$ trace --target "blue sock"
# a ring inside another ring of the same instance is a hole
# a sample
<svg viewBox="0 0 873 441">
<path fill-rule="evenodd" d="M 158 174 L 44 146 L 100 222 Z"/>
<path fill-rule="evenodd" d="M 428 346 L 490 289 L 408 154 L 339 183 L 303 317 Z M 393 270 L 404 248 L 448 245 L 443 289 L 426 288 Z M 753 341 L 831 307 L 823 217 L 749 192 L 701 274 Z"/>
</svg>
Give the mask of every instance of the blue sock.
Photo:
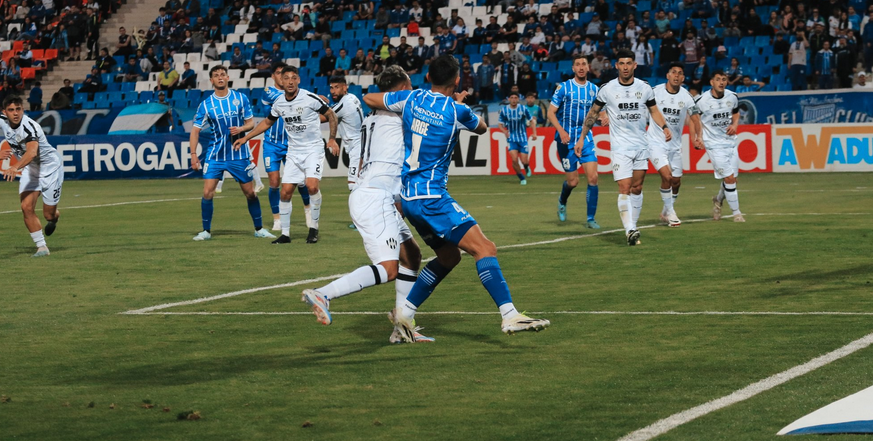
<svg viewBox="0 0 873 441">
<path fill-rule="evenodd" d="M 435 259 L 427 264 L 425 268 L 421 270 L 407 297 L 407 301 L 418 307 L 429 297 L 437 285 L 448 275 L 451 270 L 444 267 Z"/>
<path fill-rule="evenodd" d="M 304 206 L 306 206 L 310 205 L 310 197 L 308 189 L 305 185 L 298 185 L 298 191 L 301 196 Z"/>
<path fill-rule="evenodd" d="M 517 173 L 517 177 L 521 180 L 525 180 L 525 175 L 522 173 Z"/>
<path fill-rule="evenodd" d="M 202 198 L 201 201 L 201 208 L 203 229 L 206 231 L 210 231 L 214 208 L 213 201 Z"/>
<path fill-rule="evenodd" d="M 253 221 L 255 230 L 260 230 L 262 227 L 262 217 L 261 208 L 258 197 L 253 198 L 255 199 L 247 199 L 248 209 Z"/>
<path fill-rule="evenodd" d="M 272 213 L 277 215 L 279 212 L 280 193 L 280 189 L 276 188 L 270 187 L 268 193 L 268 197 Z"/>
<path fill-rule="evenodd" d="M 573 190 L 573 188 L 569 187 L 566 181 L 564 181 L 562 189 L 561 194 L 559 198 L 559 202 L 563 205 L 566 205 L 568 199 L 570 195 Z"/>
<path fill-rule="evenodd" d="M 586 198 L 587 206 L 587 215 L 589 222 L 595 219 L 598 201 L 599 191 L 599 187 L 596 185 L 592 186 L 590 184 L 587 188 Z"/>
<path fill-rule="evenodd" d="M 476 262 L 476 265 L 479 277 L 483 285 L 489 293 L 498 307 L 504 304 L 512 302 L 510 291 L 503 275 L 496 257 L 485 257 Z"/>
</svg>

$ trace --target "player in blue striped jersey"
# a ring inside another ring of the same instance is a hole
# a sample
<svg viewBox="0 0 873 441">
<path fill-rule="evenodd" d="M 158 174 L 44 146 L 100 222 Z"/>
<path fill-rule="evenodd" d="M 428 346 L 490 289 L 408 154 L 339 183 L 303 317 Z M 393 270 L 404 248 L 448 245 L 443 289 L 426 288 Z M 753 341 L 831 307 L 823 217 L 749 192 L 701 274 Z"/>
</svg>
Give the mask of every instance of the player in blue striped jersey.
<svg viewBox="0 0 873 441">
<path fill-rule="evenodd" d="M 508 147 L 513 168 L 522 186 L 527 184 L 525 173 L 530 174 L 529 161 L 529 152 L 527 138 L 527 127 L 531 126 L 532 132 L 531 140 L 536 140 L 536 120 L 530 113 L 527 107 L 519 105 L 519 94 L 515 92 L 510 92 L 508 105 L 501 108 L 498 117 L 500 128 L 507 137 Z"/>
<path fill-rule="evenodd" d="M 496 257 L 496 247 L 484 234 L 471 215 L 452 199 L 447 190 L 449 162 L 461 129 L 483 135 L 488 127 L 470 108 L 462 103 L 467 92 L 454 93 L 459 83 L 459 64 L 452 55 L 443 55 L 431 62 L 427 76 L 433 89 L 369 94 L 364 97 L 365 103 L 372 109 L 389 110 L 400 114 L 403 122 L 405 153 L 402 174 L 402 210 L 427 245 L 435 251 L 437 257 L 421 271 L 402 308 L 395 316 L 395 324 L 407 342 L 415 342 L 414 313 L 440 282 L 460 261 L 462 249 L 475 259 L 480 280 L 498 306 L 503 318 L 502 329 L 505 333 L 544 329 L 550 321 L 530 318 L 521 313 L 514 307 L 508 287 Z"/>
<path fill-rule="evenodd" d="M 264 165 L 268 175 L 269 185 L 268 197 L 273 217 L 272 231 L 281 231 L 281 224 L 279 212 L 281 177 L 280 167 L 285 163 L 288 150 L 288 137 L 283 125 L 273 125 L 264 134 L 263 151 Z M 286 65 L 280 62 L 273 64 L 273 74 L 274 86 L 266 86 L 262 100 L 263 104 L 271 107 L 279 97 L 284 95 L 283 70 Z M 297 187 L 302 199 L 307 228 L 311 226 L 309 193 L 305 184 L 301 184 Z"/>
<path fill-rule="evenodd" d="M 241 189 L 248 201 L 248 208 L 254 224 L 255 236 L 266 238 L 274 236 L 262 228 L 261 207 L 253 184 L 251 155 L 248 148 L 233 147 L 232 142 L 254 127 L 253 115 L 248 97 L 228 87 L 229 78 L 226 67 L 218 65 L 210 69 L 210 81 L 214 89 L 214 93 L 202 101 L 196 111 L 190 141 L 191 165 L 194 170 L 201 170 L 201 163 L 196 152 L 199 141 L 200 130 L 208 123 L 211 127 L 213 134 L 212 141 L 206 148 L 203 168 L 204 186 L 201 204 L 203 231 L 193 238 L 197 241 L 211 240 L 211 223 L 213 215 L 213 199 L 217 185 L 226 170 L 240 183 Z"/>
<path fill-rule="evenodd" d="M 587 81 L 589 67 L 587 58 L 576 54 L 573 58 L 573 67 L 574 77 L 557 85 L 548 110 L 548 119 L 556 129 L 555 140 L 566 179 L 563 185 L 558 205 L 558 217 L 561 222 L 566 221 L 566 204 L 571 193 L 579 182 L 578 165 L 582 166 L 588 182 L 586 195 L 587 207 L 587 227 L 595 229 L 601 228 L 595 219 L 599 193 L 597 165 L 593 136 L 590 132 L 585 136 L 583 153 L 580 157 L 575 154 L 573 147 L 582 135 L 584 120 L 597 94 L 597 86 Z"/>
</svg>

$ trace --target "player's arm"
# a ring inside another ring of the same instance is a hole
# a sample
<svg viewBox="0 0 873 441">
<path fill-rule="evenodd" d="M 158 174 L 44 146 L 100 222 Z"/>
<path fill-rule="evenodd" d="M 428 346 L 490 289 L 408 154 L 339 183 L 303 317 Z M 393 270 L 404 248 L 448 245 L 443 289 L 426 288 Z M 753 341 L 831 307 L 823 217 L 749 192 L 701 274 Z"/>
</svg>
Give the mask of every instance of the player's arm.
<svg viewBox="0 0 873 441">
<path fill-rule="evenodd" d="M 338 119 L 334 111 L 329 107 L 325 105 L 322 109 L 322 115 L 326 117 L 329 125 L 329 136 L 327 144 L 327 147 L 334 156 L 339 156 L 339 147 L 336 141 L 338 123 Z"/>
<path fill-rule="evenodd" d="M 245 121 L 244 125 L 235 127 L 229 127 L 230 135 L 235 136 L 241 133 L 252 130 L 254 127 L 254 118 L 250 118 Z"/>
<path fill-rule="evenodd" d="M 649 110 L 651 114 L 653 121 L 663 130 L 665 137 L 665 141 L 669 142 L 672 138 L 672 133 L 667 124 L 665 119 L 663 115 L 653 100 L 652 101 Z"/>
<path fill-rule="evenodd" d="M 31 163 L 38 153 L 39 147 L 38 141 L 34 140 L 26 142 L 26 152 L 17 163 L 15 167 L 10 167 L 3 171 L 3 176 L 6 181 L 13 181 L 18 173 Z"/>
<path fill-rule="evenodd" d="M 244 144 L 255 137 L 263 133 L 271 127 L 279 117 L 274 117 L 272 112 L 268 117 L 264 119 L 256 126 L 252 130 L 250 127 L 250 132 L 241 138 L 237 139 L 233 144 L 233 149 L 238 150 Z M 248 120 L 251 121 L 253 124 L 253 120 Z"/>
<path fill-rule="evenodd" d="M 189 139 L 189 147 L 191 159 L 191 165 L 193 170 L 200 170 L 201 167 L 199 159 L 196 153 L 197 146 L 199 143 L 199 136 L 201 128 L 194 126 L 192 129 Z"/>
<path fill-rule="evenodd" d="M 692 146 L 696 149 L 700 150 L 704 148 L 702 136 L 702 127 L 699 114 L 690 114 L 686 119 L 686 124 L 689 128 L 689 132 Z"/>
<path fill-rule="evenodd" d="M 530 126 L 532 132 L 531 139 L 531 140 L 536 141 L 537 139 L 537 118 L 531 115 L 531 117 L 529 120 L 529 128 Z"/>
<path fill-rule="evenodd" d="M 388 108 L 385 104 L 384 99 L 385 92 L 381 92 L 379 93 L 370 93 L 364 96 L 363 99 L 365 103 L 370 109 L 388 110 Z"/>
<path fill-rule="evenodd" d="M 586 116 L 583 124 L 583 128 L 578 141 L 574 147 L 574 151 L 578 157 L 581 157 L 583 146 L 584 148 L 584 142 L 589 132 L 596 123 L 599 114 L 604 105 L 605 104 L 595 100 Z M 551 107 L 550 109 L 550 117 L 551 115 Z"/>
<path fill-rule="evenodd" d="M 602 127 L 603 125 L 604 127 L 609 125 L 609 120 L 608 113 L 604 110 L 602 110 L 599 115 L 598 121 Z"/>
<path fill-rule="evenodd" d="M 550 104 L 547 114 L 548 121 L 553 125 L 558 132 L 562 143 L 566 144 L 569 143 L 570 137 L 568 132 L 563 128 L 559 122 L 556 114 L 558 109 L 558 107 L 553 104 Z"/>
<path fill-rule="evenodd" d="M 740 116 L 738 106 L 733 109 L 732 119 L 732 123 L 727 129 L 726 133 L 730 136 L 736 135 L 738 131 L 739 118 Z"/>
</svg>

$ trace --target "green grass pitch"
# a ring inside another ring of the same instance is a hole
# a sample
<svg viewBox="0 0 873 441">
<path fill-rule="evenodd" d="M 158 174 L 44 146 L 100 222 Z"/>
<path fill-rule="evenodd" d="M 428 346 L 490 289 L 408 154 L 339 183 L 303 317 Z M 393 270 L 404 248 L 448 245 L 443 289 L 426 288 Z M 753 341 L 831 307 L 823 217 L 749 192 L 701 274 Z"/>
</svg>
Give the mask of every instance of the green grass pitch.
<svg viewBox="0 0 873 441">
<path fill-rule="evenodd" d="M 643 228 L 640 247 L 626 247 L 623 233 L 593 235 L 585 227 L 585 184 L 570 197 L 567 223 L 558 223 L 555 211 L 561 176 L 535 176 L 522 188 L 514 177 L 452 177 L 449 190 L 501 249 L 498 256 L 518 307 L 553 321 L 551 329 L 538 333 L 503 336 L 495 306 L 479 282 L 472 259 L 466 257 L 423 306 L 418 321 L 435 344 L 389 345 L 391 327 L 384 313 L 393 306 L 393 285 L 375 287 L 333 302 L 334 312 L 375 312 L 379 314 L 336 314 L 330 327 L 317 324 L 307 312 L 299 291 L 327 282 L 258 291 L 227 298 L 158 310 L 152 315 L 124 315 L 125 311 L 344 273 L 368 263 L 358 233 L 350 229 L 345 180 L 325 179 L 320 243 L 307 246 L 298 196 L 295 195 L 291 246 L 276 246 L 254 236 L 243 196 L 231 181 L 215 204 L 212 241 L 197 244 L 190 239 L 200 230 L 200 180 L 67 181 L 61 203 L 62 219 L 49 242 L 51 257 L 31 260 L 34 248 L 18 212 L 17 183 L 0 183 L 0 258 L 3 274 L 0 315 L 0 440 L 402 440 L 614 440 L 663 418 L 720 397 L 836 349 L 873 331 L 873 315 L 671 315 L 585 314 L 577 312 L 873 312 L 870 220 L 873 215 L 873 174 L 742 175 L 739 180 L 740 203 L 748 222 L 708 221 L 717 182 L 709 175 L 686 175 L 676 208 L 683 226 Z M 811 411 L 871 385 L 873 348 L 864 349 L 756 396 L 673 429 L 657 440 L 774 440 L 779 429 Z M 604 230 L 620 229 L 614 183 L 604 174 L 597 217 Z M 655 225 L 661 205 L 656 175 L 648 176 L 640 225 Z M 201 420 L 177 420 L 177 413 L 198 410 Z M 260 205 L 270 218 L 265 192 Z M 486 314 L 423 314 L 442 311 Z M 813 439 L 857 439 L 846 435 Z"/>
</svg>

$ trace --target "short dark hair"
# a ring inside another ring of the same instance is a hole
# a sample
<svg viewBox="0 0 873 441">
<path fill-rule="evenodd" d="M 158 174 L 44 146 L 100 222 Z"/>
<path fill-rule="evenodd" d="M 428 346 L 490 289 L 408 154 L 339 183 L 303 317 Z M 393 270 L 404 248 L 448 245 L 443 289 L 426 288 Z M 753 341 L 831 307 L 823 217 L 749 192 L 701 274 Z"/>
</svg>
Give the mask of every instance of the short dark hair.
<svg viewBox="0 0 873 441">
<path fill-rule="evenodd" d="M 209 77 L 211 78 L 216 71 L 221 70 L 225 71 L 226 74 L 228 72 L 227 67 L 226 67 L 222 65 L 215 65 L 217 66 L 213 66 L 209 71 Z"/>
<path fill-rule="evenodd" d="M 678 68 L 682 69 L 684 75 L 684 64 L 680 62 L 676 61 L 678 62 L 671 62 L 668 68 L 668 72 L 674 68 Z"/>
<path fill-rule="evenodd" d="M 582 53 L 577 53 L 572 56 L 572 64 L 575 64 L 575 61 L 579 59 L 583 59 L 583 58 L 587 61 L 589 61 L 587 56 L 580 54 Z"/>
<path fill-rule="evenodd" d="M 537 93 L 532 91 L 531 92 L 527 92 L 526 97 L 532 97 L 536 98 L 537 97 Z"/>
<path fill-rule="evenodd" d="M 299 76 L 299 71 L 296 66 L 290 65 L 286 65 L 283 69 L 283 75 L 290 72 L 295 74 Z"/>
<path fill-rule="evenodd" d="M 458 76 L 460 68 L 457 59 L 450 55 L 441 55 L 431 62 L 428 75 L 432 84 L 436 86 L 446 86 L 453 85 L 455 80 Z"/>
<path fill-rule="evenodd" d="M 519 92 L 515 91 L 510 91 L 507 97 L 510 97 L 514 95 L 514 96 L 518 97 L 520 96 Z"/>
<path fill-rule="evenodd" d="M 23 105 L 23 101 L 21 97 L 18 95 L 14 95 L 14 94 L 6 97 L 3 101 L 3 109 L 5 109 L 14 104 L 21 105 Z"/>
<path fill-rule="evenodd" d="M 346 78 L 344 76 L 338 75 L 333 75 L 335 76 L 331 76 L 329 80 L 329 84 L 347 84 Z"/>
<path fill-rule="evenodd" d="M 392 65 L 393 66 L 386 67 L 376 79 L 376 84 L 380 91 L 385 92 L 390 91 L 408 80 L 408 76 L 404 70 L 400 66 Z"/>
<path fill-rule="evenodd" d="M 284 62 L 278 61 L 280 62 L 274 62 L 271 67 L 274 74 L 275 73 L 279 71 L 283 71 L 287 66 Z"/>
<path fill-rule="evenodd" d="M 631 51 L 627 49 L 622 49 L 616 52 L 616 60 L 623 58 L 628 58 L 635 59 L 635 54 Z"/>
<path fill-rule="evenodd" d="M 719 75 L 723 76 L 727 76 L 723 69 L 718 69 L 712 73 L 711 78 L 713 78 Z"/>
</svg>

